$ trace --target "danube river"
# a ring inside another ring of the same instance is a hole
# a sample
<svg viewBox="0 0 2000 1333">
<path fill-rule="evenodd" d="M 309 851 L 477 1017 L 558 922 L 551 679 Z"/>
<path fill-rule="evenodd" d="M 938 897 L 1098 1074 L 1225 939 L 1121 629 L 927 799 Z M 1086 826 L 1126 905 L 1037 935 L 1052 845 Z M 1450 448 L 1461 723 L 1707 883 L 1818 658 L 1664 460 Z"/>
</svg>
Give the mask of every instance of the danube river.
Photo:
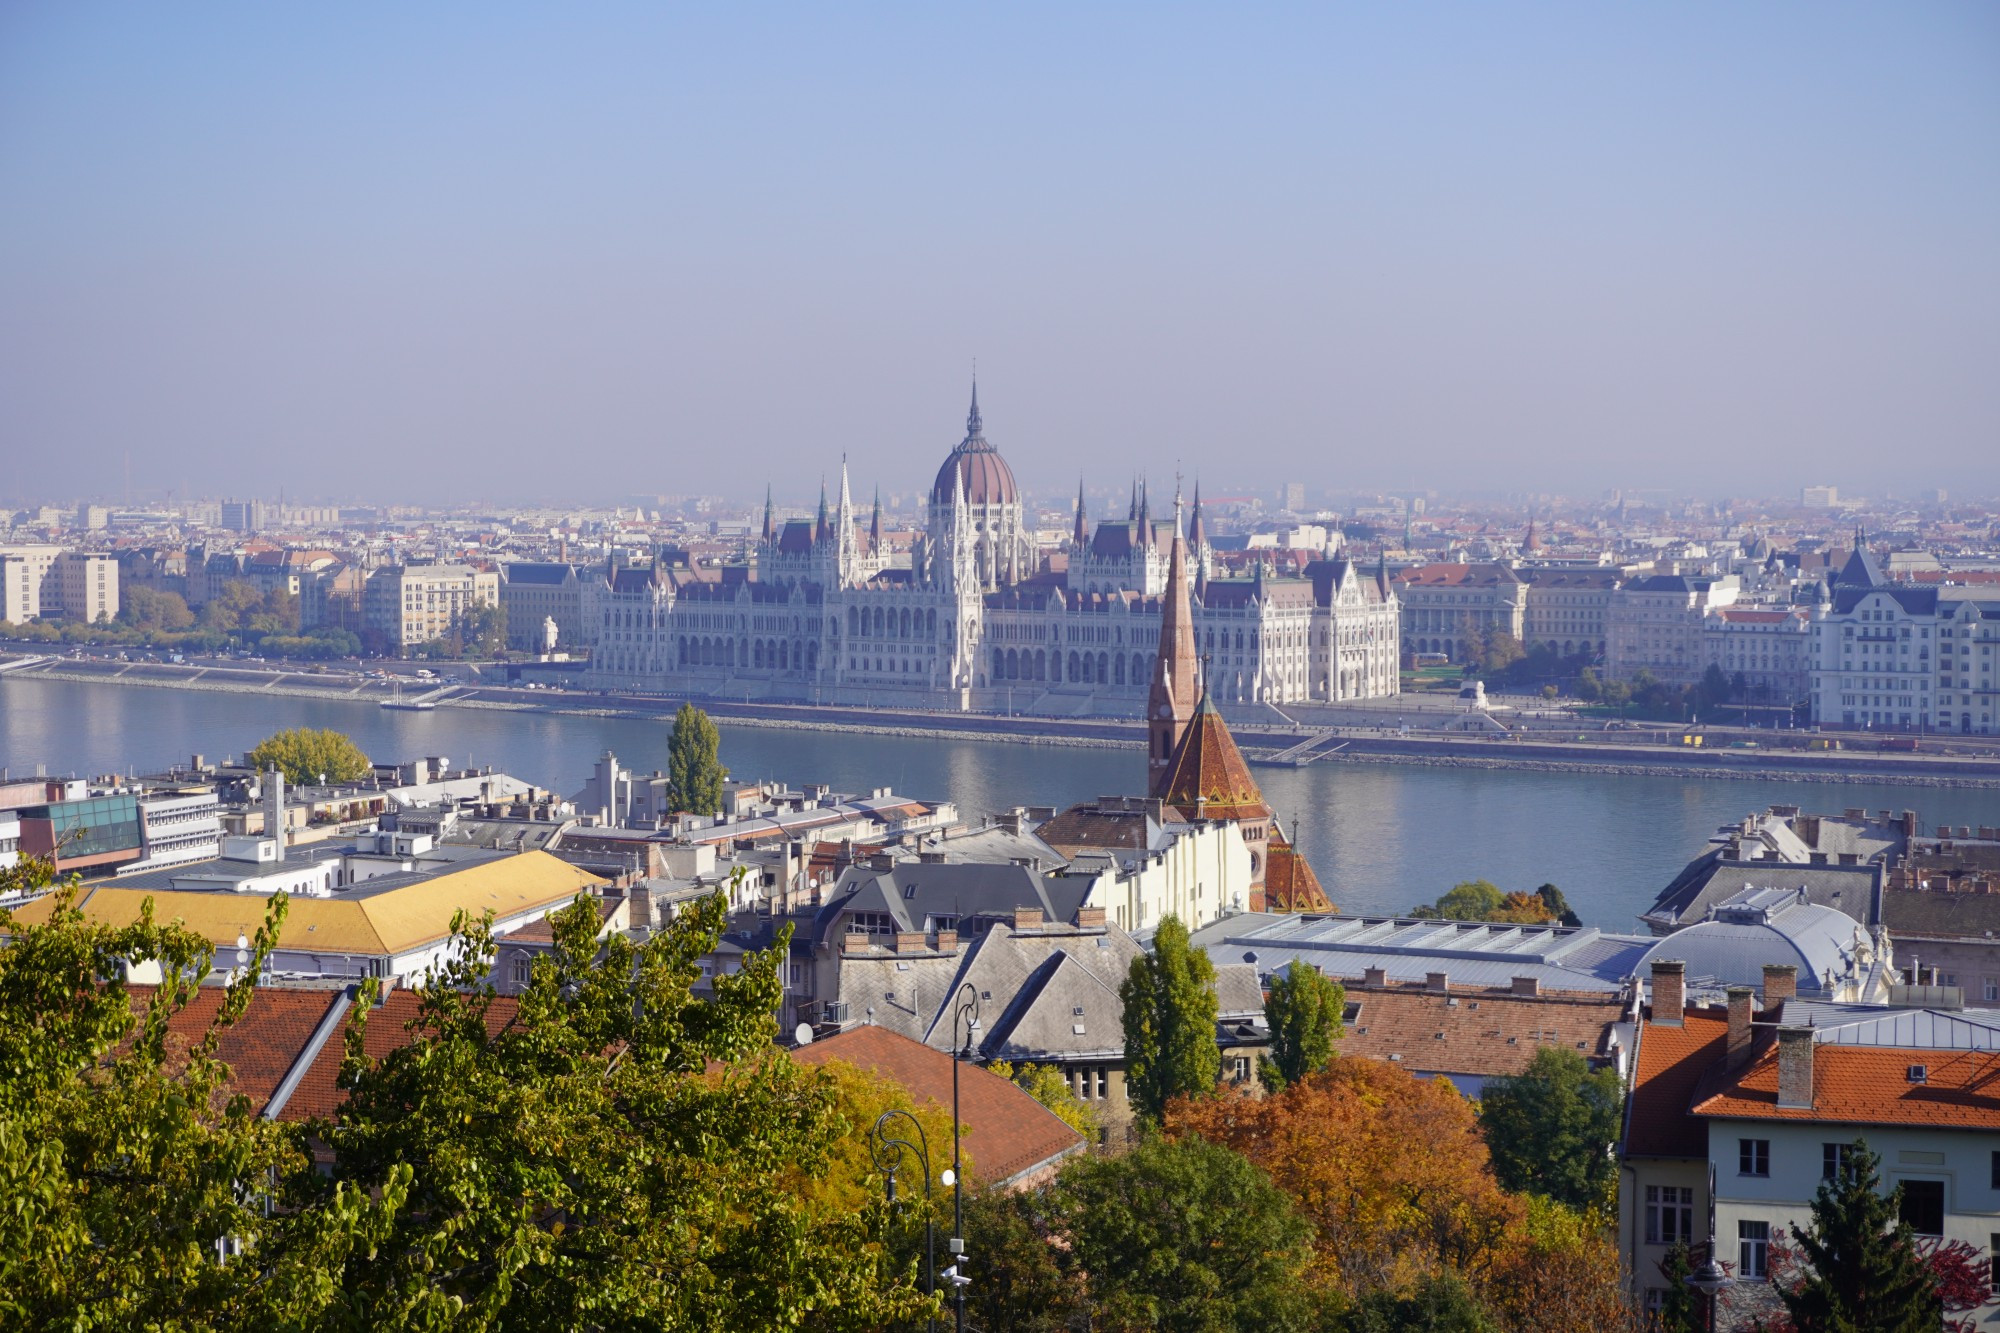
<svg viewBox="0 0 2000 1333">
<path fill-rule="evenodd" d="M 1255 773 L 1286 824 L 1298 820 L 1300 842 L 1335 902 L 1348 911 L 1389 912 L 1431 899 L 1458 881 L 1482 876 L 1510 890 L 1556 882 L 1585 920 L 1612 930 L 1636 930 L 1634 917 L 1721 824 L 1777 802 L 1833 813 L 1848 807 L 1918 809 L 1926 825 L 2000 823 L 2000 795 L 1991 790 L 1670 778 L 1327 762 L 1304 769 L 1257 768 Z M 424 712 L 387 711 L 372 703 L 82 683 L 0 675 L 0 761 L 19 777 L 43 765 L 50 774 L 156 771 L 199 752 L 213 759 L 240 754 L 272 731 L 299 724 L 343 730 L 379 761 L 441 754 L 456 763 L 487 764 L 562 793 L 575 793 L 607 747 L 628 767 L 646 771 L 666 765 L 667 723 L 448 708 Z M 953 800 L 968 818 L 1017 804 L 1059 805 L 1140 788 L 1144 762 L 1139 747 L 1114 749 L 789 730 L 723 723 L 723 759 L 736 776 L 828 783 L 845 792 L 887 785 L 905 794 Z"/>
</svg>

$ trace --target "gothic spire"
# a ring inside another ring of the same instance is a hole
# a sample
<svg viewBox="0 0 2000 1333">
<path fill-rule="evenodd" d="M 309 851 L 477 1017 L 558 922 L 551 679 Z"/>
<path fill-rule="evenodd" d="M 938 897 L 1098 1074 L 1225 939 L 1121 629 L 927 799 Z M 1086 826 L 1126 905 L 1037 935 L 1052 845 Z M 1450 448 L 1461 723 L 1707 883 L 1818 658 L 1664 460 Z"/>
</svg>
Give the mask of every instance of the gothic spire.
<svg viewBox="0 0 2000 1333">
<path fill-rule="evenodd" d="M 1177 531 L 1171 543 L 1167 583 L 1162 601 L 1160 638 L 1146 712 L 1149 735 L 1149 791 L 1158 796 L 1169 769 L 1170 761 L 1199 703 L 1201 694 L 1184 544 Z"/>
<path fill-rule="evenodd" d="M 983 425 L 977 398 L 976 372 L 972 382 L 971 400 L 967 423 L 967 442 L 983 442 Z"/>
<path fill-rule="evenodd" d="M 1080 476 L 1074 524 L 1073 539 L 1076 546 L 1080 548 L 1087 542 L 1086 523 L 1086 507 L 1083 482 Z"/>
<path fill-rule="evenodd" d="M 767 543 L 773 540 L 775 533 L 774 511 L 770 486 L 767 482 L 767 495 L 763 513 L 762 540 Z"/>
<path fill-rule="evenodd" d="M 1191 518 L 1188 534 L 1188 545 L 1198 562 L 1201 558 L 1201 553 L 1207 541 L 1203 521 L 1198 477 L 1194 489 Z"/>
<path fill-rule="evenodd" d="M 815 543 L 824 542 L 829 535 L 829 522 L 826 486 L 824 476 L 822 476 L 815 531 Z"/>
<path fill-rule="evenodd" d="M 1128 507 L 1128 521 L 1137 522 L 1139 515 L 1138 488 L 1138 479 L 1136 471 L 1132 478 L 1130 499 Z"/>
<path fill-rule="evenodd" d="M 869 532 L 871 553 L 878 552 L 882 540 L 881 525 L 882 511 L 878 484 L 875 488 L 872 513 Z"/>
<path fill-rule="evenodd" d="M 1139 545 L 1150 548 L 1154 543 L 1149 507 L 1149 500 L 1145 481 L 1142 476 L 1140 484 L 1138 517 L 1139 527 Z"/>
</svg>

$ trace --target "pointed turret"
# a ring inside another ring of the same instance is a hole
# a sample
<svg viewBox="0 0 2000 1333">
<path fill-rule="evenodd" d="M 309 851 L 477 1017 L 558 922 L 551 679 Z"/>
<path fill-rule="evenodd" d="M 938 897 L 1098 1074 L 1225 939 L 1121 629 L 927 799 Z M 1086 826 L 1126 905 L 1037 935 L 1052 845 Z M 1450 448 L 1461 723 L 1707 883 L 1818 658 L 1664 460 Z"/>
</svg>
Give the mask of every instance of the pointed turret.
<svg viewBox="0 0 2000 1333">
<path fill-rule="evenodd" d="M 976 374 L 972 383 L 970 408 L 967 420 L 967 441 L 983 441 L 983 425 L 979 409 L 977 395 Z"/>
<path fill-rule="evenodd" d="M 823 476 L 814 531 L 814 543 L 824 543 L 829 535 L 829 522 L 826 487 Z"/>
<path fill-rule="evenodd" d="M 879 554 L 882 538 L 881 520 L 882 514 L 879 486 L 875 488 L 869 532 L 871 554 Z"/>
<path fill-rule="evenodd" d="M 1167 585 L 1162 600 L 1160 637 L 1147 708 L 1147 721 L 1149 738 L 1148 789 L 1155 796 L 1163 794 L 1163 783 L 1177 746 L 1200 702 L 1201 694 L 1184 542 L 1176 532 L 1170 551 Z"/>
<path fill-rule="evenodd" d="M 1207 544 L 1198 479 L 1194 491 L 1190 524 L 1187 538 L 1189 547 L 1199 562 L 1203 549 Z"/>
<path fill-rule="evenodd" d="M 1137 522 L 1139 515 L 1138 480 L 1136 472 L 1132 479 L 1130 497 L 1128 508 L 1128 522 Z"/>
<path fill-rule="evenodd" d="M 838 579 L 844 584 L 858 577 L 859 553 L 847 463 L 843 454 L 835 532 Z"/>
<path fill-rule="evenodd" d="M 767 494 L 763 514 L 762 539 L 767 545 L 775 540 L 775 520 L 771 489 L 767 483 Z"/>
<path fill-rule="evenodd" d="M 1073 530 L 1073 543 L 1080 551 L 1087 543 L 1086 521 L 1086 506 L 1083 481 L 1080 476 Z"/>
<path fill-rule="evenodd" d="M 1146 483 L 1142 476 L 1140 484 L 1138 516 L 1138 544 L 1143 548 L 1152 548 L 1154 542 Z"/>
</svg>

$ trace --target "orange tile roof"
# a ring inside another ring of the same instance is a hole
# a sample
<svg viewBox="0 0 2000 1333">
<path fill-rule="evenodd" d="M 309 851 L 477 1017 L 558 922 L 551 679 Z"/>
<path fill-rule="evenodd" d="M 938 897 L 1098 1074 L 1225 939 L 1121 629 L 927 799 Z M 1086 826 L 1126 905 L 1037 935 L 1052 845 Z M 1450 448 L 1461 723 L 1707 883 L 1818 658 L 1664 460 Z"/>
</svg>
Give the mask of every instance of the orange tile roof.
<svg viewBox="0 0 2000 1333">
<path fill-rule="evenodd" d="M 1647 1021 L 1640 1029 L 1625 1140 L 1625 1156 L 1706 1158 L 1708 1152 L 1706 1125 L 1689 1114 L 1694 1092 L 1708 1070 L 1723 1056 L 1727 1035 L 1726 1013 L 1720 1010 L 1687 1012 L 1679 1029 Z"/>
<path fill-rule="evenodd" d="M 331 1006 L 346 1003 L 345 992 L 322 989 L 293 990 L 262 988 L 255 992 L 241 1020 L 222 1032 L 216 1056 L 231 1067 L 230 1093 L 248 1096 L 254 1113 L 261 1113 Z M 204 985 L 169 1022 L 169 1054 L 173 1059 L 201 1041 L 225 999 L 222 987 Z M 134 1013 L 143 1018 L 157 990 L 151 986 L 132 986 L 128 993 Z"/>
<path fill-rule="evenodd" d="M 1758 1044 L 1749 1063 L 1732 1074 L 1716 1068 L 1695 1092 L 1693 1115 L 1704 1116 L 1982 1130 L 2000 1130 L 2000 1051 L 1907 1049 L 1815 1043 L 1812 1107 L 1778 1107 L 1776 1033 L 1758 1031 Z M 1926 1066 L 1925 1082 L 1911 1082 L 1906 1074 L 1910 1065 Z"/>
<path fill-rule="evenodd" d="M 960 1069 L 960 1110 L 964 1127 L 962 1147 L 979 1179 L 1001 1185 L 1038 1167 L 1082 1149 L 1083 1136 L 1010 1081 L 971 1064 Z M 876 1025 L 855 1027 L 793 1051 L 793 1059 L 812 1065 L 838 1060 L 873 1071 L 907 1089 L 913 1096 L 950 1110 L 953 1063 L 949 1055 Z M 941 1169 L 937 1146 L 932 1146 L 934 1169 Z"/>
<path fill-rule="evenodd" d="M 1187 816 L 1220 819 L 1262 818 L 1271 815 L 1259 788 L 1219 711 L 1205 692 L 1175 750 L 1155 795 Z"/>
</svg>

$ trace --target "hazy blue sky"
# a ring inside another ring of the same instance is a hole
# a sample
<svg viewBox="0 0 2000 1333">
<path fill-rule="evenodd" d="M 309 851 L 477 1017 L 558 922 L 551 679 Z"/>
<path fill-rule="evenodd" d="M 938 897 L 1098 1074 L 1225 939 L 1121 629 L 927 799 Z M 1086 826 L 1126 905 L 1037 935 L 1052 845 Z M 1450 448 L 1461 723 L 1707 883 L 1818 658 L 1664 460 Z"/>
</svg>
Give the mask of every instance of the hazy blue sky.
<svg viewBox="0 0 2000 1333">
<path fill-rule="evenodd" d="M 915 491 L 961 434 L 969 367 L 977 357 L 989 436 L 1040 494 L 1184 467 L 1217 489 L 1275 485 L 1594 490 L 1615 485 L 1771 494 L 1821 479 L 1852 489 L 2000 491 L 2000 4 L 1980 3 L 922 6 L 19 3 L 0 17 L 0 500 L 122 494 L 126 453 L 135 490 L 426 499 L 610 498 L 644 492 L 810 493 L 846 451 L 859 488 Z"/>
</svg>

